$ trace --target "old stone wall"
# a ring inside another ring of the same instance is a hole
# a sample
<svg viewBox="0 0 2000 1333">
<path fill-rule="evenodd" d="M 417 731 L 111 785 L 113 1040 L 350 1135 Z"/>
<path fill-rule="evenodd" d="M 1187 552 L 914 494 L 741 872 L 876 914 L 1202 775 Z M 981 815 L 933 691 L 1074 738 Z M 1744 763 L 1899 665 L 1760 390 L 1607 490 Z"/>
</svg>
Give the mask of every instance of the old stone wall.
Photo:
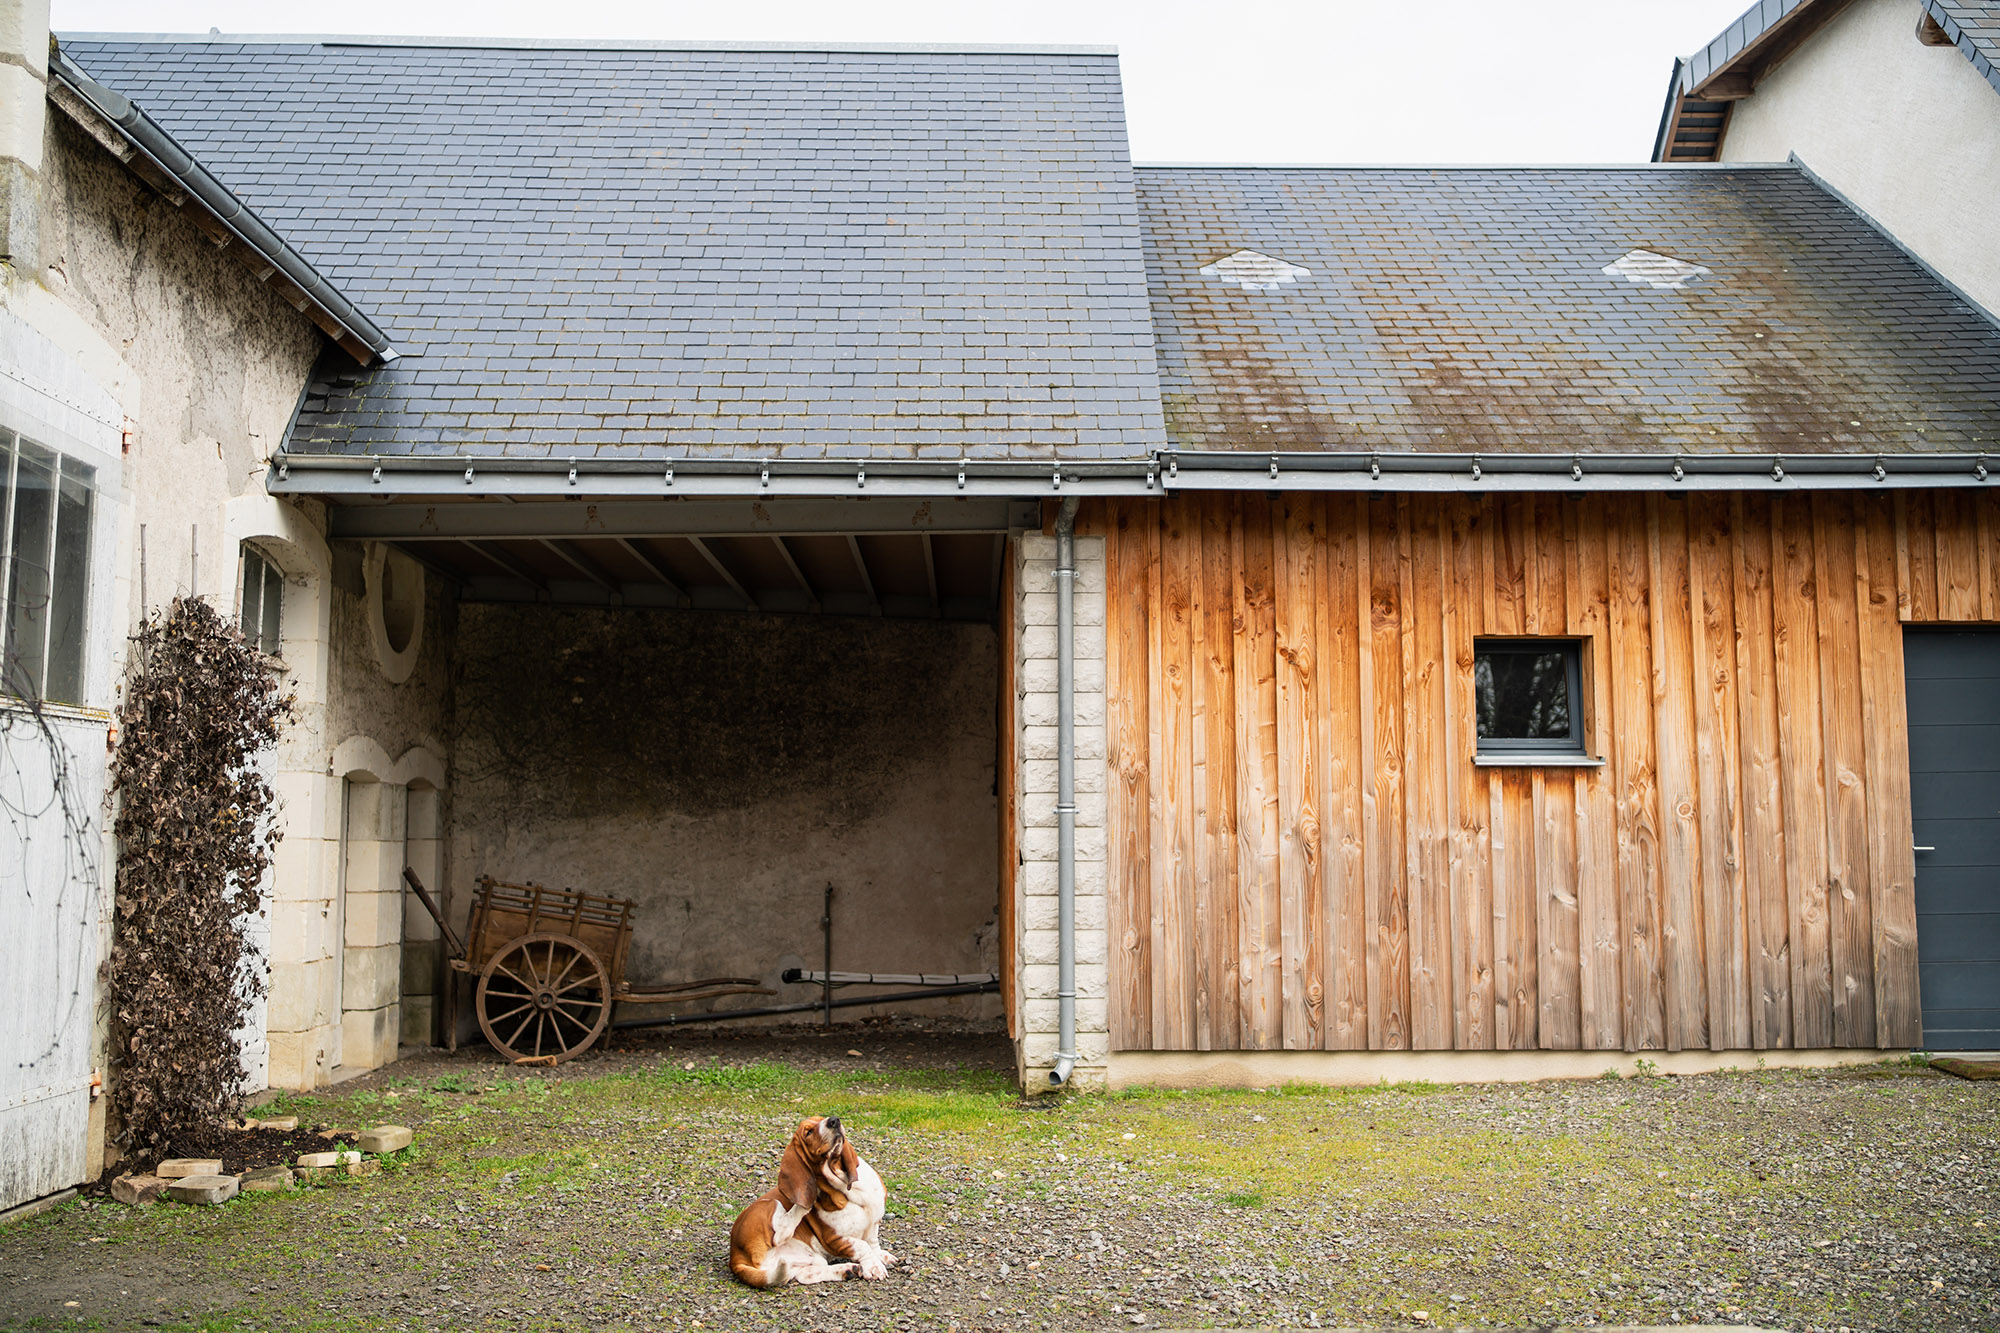
<svg viewBox="0 0 2000 1333">
<path fill-rule="evenodd" d="M 478 874 L 635 898 L 639 916 L 627 974 L 636 983 L 743 974 L 778 988 L 777 997 L 715 1001 L 719 1008 L 814 999 L 816 988 L 776 982 L 785 966 L 820 967 L 823 887 L 834 884 L 834 965 L 837 970 L 963 972 L 997 971 L 996 635 L 987 625 L 474 604 L 459 608 L 449 869 L 461 918 Z M 997 995 L 929 1002 L 940 1013 L 997 1015 Z"/>
<path fill-rule="evenodd" d="M 199 593 L 227 612 L 235 610 L 239 543 L 245 532 L 292 532 L 280 561 L 288 577 L 310 581 L 319 540 L 315 517 L 263 495 L 264 460 L 279 442 L 323 338 L 309 320 L 266 289 L 232 255 L 219 250 L 178 210 L 131 175 L 100 141 L 54 105 L 34 123 L 43 140 L 31 253 L 16 252 L 4 284 L 5 317 L 18 345 L 39 342 L 64 368 L 62 398 L 82 403 L 99 394 L 112 406 L 101 415 L 108 446 L 88 459 L 97 469 L 87 709 L 106 728 L 129 631 L 141 616 L 185 592 Z M 308 595 L 286 614 L 286 678 L 301 691 L 299 719 L 271 761 L 287 805 L 287 830 L 302 834 L 291 853 L 292 886 L 317 891 L 318 790 L 283 781 L 288 773 L 324 769 L 321 643 Z M 277 992 L 255 1000 L 243 1037 L 246 1072 L 257 1087 L 285 1057 L 269 1040 L 271 1009 L 295 1003 Z M 253 948 L 268 958 L 275 949 L 275 911 L 250 922 Z M 24 389 L 48 378 L 10 353 L 10 372 Z M 91 1065 L 105 1071 L 106 1018 L 100 1009 Z M 99 860 L 105 877 L 100 900 L 108 910 L 114 855 L 108 846 Z M 287 878 L 274 871 L 272 893 L 282 898 Z M 109 924 L 101 924 L 98 953 L 108 944 Z M 32 422 L 7 423 L 33 433 Z"/>
</svg>

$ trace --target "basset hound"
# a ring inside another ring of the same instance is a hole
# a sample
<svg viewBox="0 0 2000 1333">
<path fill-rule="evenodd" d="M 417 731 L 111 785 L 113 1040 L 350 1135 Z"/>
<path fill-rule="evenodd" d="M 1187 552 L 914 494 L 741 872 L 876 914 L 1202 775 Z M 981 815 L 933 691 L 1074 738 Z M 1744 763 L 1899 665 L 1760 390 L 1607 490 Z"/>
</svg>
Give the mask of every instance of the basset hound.
<svg viewBox="0 0 2000 1333">
<path fill-rule="evenodd" d="M 880 1279 L 897 1259 L 879 1246 L 879 1231 L 887 1196 L 879 1174 L 856 1153 L 836 1116 L 806 1118 L 795 1130 L 781 1160 L 777 1184 L 738 1215 L 731 1231 L 731 1271 L 745 1284 L 760 1288 L 843 1280 L 857 1273 L 865 1279 Z"/>
</svg>

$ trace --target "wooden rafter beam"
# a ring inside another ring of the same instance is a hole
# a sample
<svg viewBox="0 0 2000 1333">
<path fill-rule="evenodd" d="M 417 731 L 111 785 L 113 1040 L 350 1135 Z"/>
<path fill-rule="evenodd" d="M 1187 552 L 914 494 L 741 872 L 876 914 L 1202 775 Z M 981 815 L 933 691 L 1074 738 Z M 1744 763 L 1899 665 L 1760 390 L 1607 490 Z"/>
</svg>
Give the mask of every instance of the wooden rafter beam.
<svg viewBox="0 0 2000 1333">
<path fill-rule="evenodd" d="M 782 535 L 773 535 L 770 539 L 778 551 L 785 564 L 807 596 L 812 609 L 817 610 L 821 607 L 821 600 L 817 591 L 793 555 Z"/>
<path fill-rule="evenodd" d="M 934 618 L 942 615 L 942 606 L 937 575 L 934 547 L 930 533 L 920 533 L 920 538 L 928 592 L 931 606 L 931 614 Z"/>
<path fill-rule="evenodd" d="M 616 583 L 579 553 L 571 549 L 569 543 L 560 539 L 542 538 L 538 542 L 590 581 L 612 592 L 618 591 Z"/>
<path fill-rule="evenodd" d="M 724 565 L 705 540 L 697 536 L 690 536 L 686 538 L 712 569 L 743 602 L 747 608 L 757 609 L 760 605 L 732 572 Z"/>
<path fill-rule="evenodd" d="M 547 592 L 547 583 L 507 558 L 491 542 L 469 541 L 465 545 L 506 572 L 510 576 L 525 582 L 539 591 Z"/>
<path fill-rule="evenodd" d="M 881 600 L 864 554 L 855 535 L 849 532 L 845 538 L 871 607 L 871 614 L 882 615 Z"/>
<path fill-rule="evenodd" d="M 669 594 L 684 605 L 690 601 L 689 595 L 668 573 L 663 567 L 637 547 L 631 540 L 620 537 L 613 539 L 617 545 L 649 572 L 659 583 L 665 586 Z"/>
</svg>

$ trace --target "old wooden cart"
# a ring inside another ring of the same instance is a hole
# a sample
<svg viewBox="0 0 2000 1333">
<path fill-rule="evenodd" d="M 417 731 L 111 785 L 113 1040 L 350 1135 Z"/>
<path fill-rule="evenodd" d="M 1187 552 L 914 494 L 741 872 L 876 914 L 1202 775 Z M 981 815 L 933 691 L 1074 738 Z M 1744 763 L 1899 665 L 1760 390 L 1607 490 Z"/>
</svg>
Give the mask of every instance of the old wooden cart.
<svg viewBox="0 0 2000 1333">
<path fill-rule="evenodd" d="M 531 883 L 513 884 L 481 875 L 470 914 L 470 943 L 461 942 L 445 920 L 441 909 L 410 868 L 403 877 L 437 921 L 450 953 L 449 967 L 476 977 L 475 1012 L 482 1031 L 496 1049 L 512 1060 L 555 1064 L 587 1051 L 606 1030 L 614 1006 L 682 1003 L 734 994 L 773 994 L 750 978 L 730 977 L 634 987 L 624 975 L 632 932 L 633 901 Z"/>
</svg>

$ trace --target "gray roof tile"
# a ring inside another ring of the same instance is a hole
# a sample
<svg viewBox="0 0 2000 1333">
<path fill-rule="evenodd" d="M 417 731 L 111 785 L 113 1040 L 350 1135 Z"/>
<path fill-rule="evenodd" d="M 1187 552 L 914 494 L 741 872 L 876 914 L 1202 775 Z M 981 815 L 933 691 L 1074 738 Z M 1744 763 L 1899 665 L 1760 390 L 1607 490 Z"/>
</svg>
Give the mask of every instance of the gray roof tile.
<svg viewBox="0 0 2000 1333">
<path fill-rule="evenodd" d="M 1787 168 L 1161 168 L 1137 171 L 1169 439 L 1185 449 L 1752 452 L 2000 450 L 2000 329 L 1802 172 Z M 1600 271 L 1633 248 L 1660 252 L 1713 270 L 1680 290 L 1635 286 Z M 1249 292 L 1198 271 L 1244 248 L 1310 270 L 1290 285 Z"/>
<path fill-rule="evenodd" d="M 364 373 L 329 356 L 289 442 L 294 451 L 391 454 L 446 444 L 469 454 L 496 454 L 615 440 L 620 454 L 773 453 L 805 428 L 878 456 L 910 456 L 920 449 L 1040 457 L 1116 432 L 1119 453 L 1140 456 L 1163 442 L 1116 59 L 1095 53 L 649 50 L 69 39 L 63 47 L 80 66 L 139 103 L 390 332 L 404 359 Z M 955 424 L 968 401 L 987 419 L 977 430 Z"/>
</svg>

